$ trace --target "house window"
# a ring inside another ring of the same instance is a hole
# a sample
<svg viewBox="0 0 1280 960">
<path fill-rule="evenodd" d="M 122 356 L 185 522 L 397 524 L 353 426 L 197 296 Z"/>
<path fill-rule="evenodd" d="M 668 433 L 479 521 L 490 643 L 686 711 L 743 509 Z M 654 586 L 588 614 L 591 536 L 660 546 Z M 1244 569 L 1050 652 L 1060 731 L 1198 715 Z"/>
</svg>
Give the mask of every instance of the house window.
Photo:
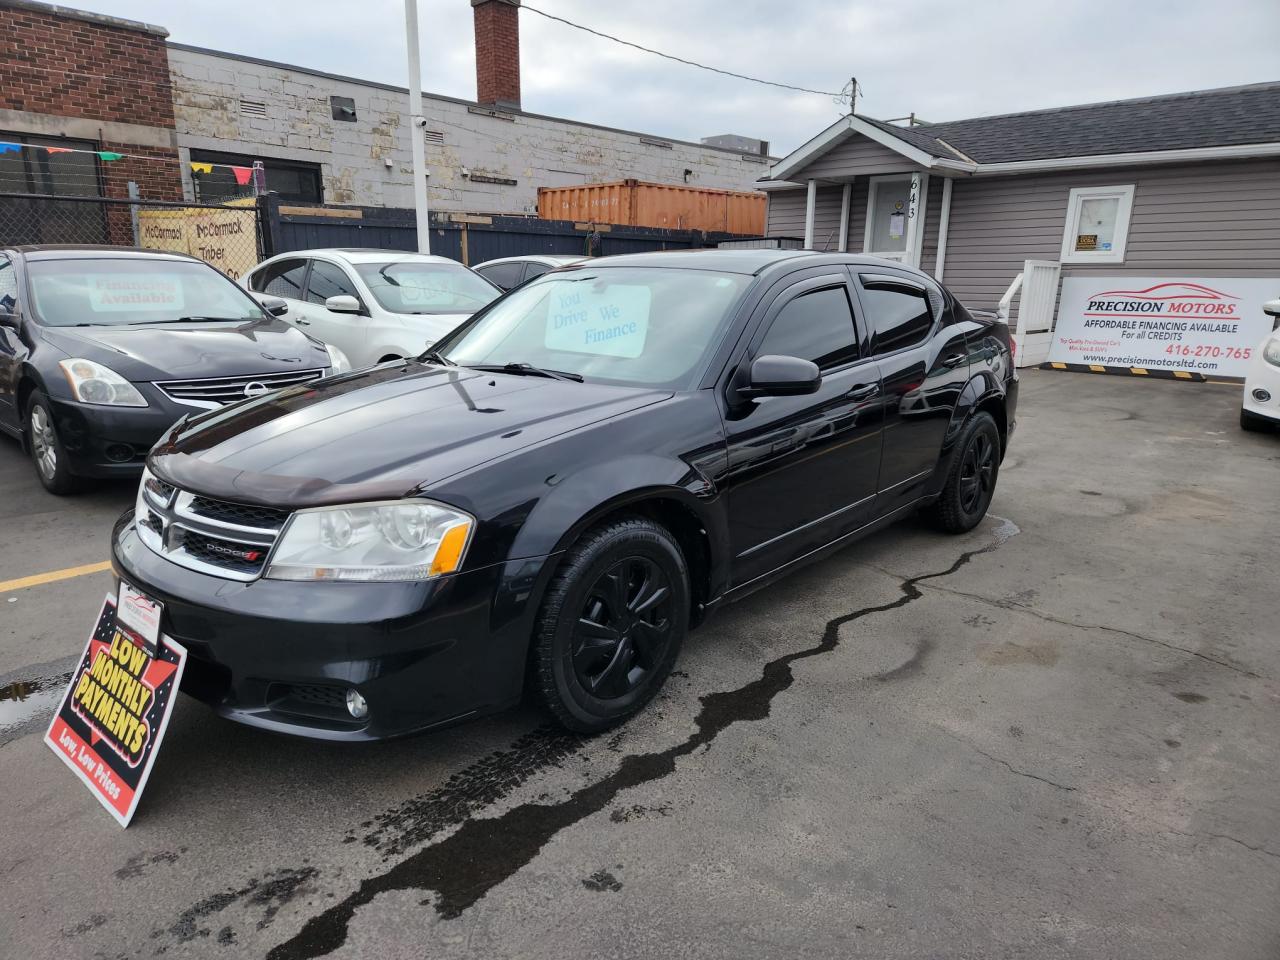
<svg viewBox="0 0 1280 960">
<path fill-rule="evenodd" d="M 287 202 L 322 203 L 321 173 L 319 164 L 256 156 L 192 149 L 190 155 L 191 162 L 216 164 L 209 173 L 192 172 L 197 201 L 216 202 L 251 195 L 253 187 L 238 185 L 231 166 L 252 167 L 255 160 L 262 160 L 265 169 L 266 189 L 277 193 L 280 200 Z"/>
<path fill-rule="evenodd" d="M 1123 263 L 1135 187 L 1131 185 L 1103 187 L 1077 188 L 1070 190 L 1061 255 L 1062 263 Z"/>
<path fill-rule="evenodd" d="M 97 142 L 7 133 L 0 130 L 0 142 L 22 145 L 22 149 L 0 152 L 0 191 L 9 192 L 66 196 L 98 196 L 102 193 L 95 151 L 99 149 Z M 52 153 L 43 148 L 53 148 Z"/>
</svg>

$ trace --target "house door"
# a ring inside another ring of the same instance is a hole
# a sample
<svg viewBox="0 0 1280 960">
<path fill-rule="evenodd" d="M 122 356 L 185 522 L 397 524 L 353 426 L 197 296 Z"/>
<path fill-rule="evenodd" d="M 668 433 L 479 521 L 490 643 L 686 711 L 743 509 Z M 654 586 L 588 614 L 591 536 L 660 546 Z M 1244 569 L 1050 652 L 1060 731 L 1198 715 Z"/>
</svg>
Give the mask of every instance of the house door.
<svg viewBox="0 0 1280 960">
<path fill-rule="evenodd" d="M 864 251 L 870 255 L 908 263 L 908 244 L 912 183 L 911 176 L 900 177 L 876 177 L 871 179 L 869 186 L 866 235 L 864 241 Z"/>
</svg>

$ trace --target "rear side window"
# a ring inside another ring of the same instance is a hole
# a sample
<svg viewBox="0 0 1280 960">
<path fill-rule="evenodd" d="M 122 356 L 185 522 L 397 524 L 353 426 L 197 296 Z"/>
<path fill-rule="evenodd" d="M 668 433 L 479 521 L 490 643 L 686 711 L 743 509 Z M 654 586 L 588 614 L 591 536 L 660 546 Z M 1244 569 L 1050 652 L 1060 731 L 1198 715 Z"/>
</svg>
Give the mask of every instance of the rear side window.
<svg viewBox="0 0 1280 960">
<path fill-rule="evenodd" d="M 480 268 L 477 272 L 504 290 L 508 290 L 520 283 L 521 277 L 525 264 L 521 262 L 514 262 L 510 263 L 502 263 Z"/>
<path fill-rule="evenodd" d="M 874 353 L 885 354 L 922 343 L 928 338 L 934 323 L 934 314 L 927 291 L 904 282 L 896 282 L 891 278 L 870 278 L 865 275 L 860 277 L 862 285 L 861 301 L 867 320 L 873 333 Z"/>
<path fill-rule="evenodd" d="M 307 283 L 307 302 L 323 304 L 329 297 L 343 295 L 358 296 L 351 280 L 341 268 L 325 261 L 313 260 L 310 274 Z"/>
<path fill-rule="evenodd" d="M 0 312 L 13 312 L 16 306 L 17 288 L 15 273 L 12 262 L 6 256 L 0 256 Z"/>
<path fill-rule="evenodd" d="M 524 277 L 525 282 L 540 276 L 556 268 L 551 265 L 538 262 L 529 262 L 526 273 Z"/>
<path fill-rule="evenodd" d="M 274 263 L 259 271 L 254 277 L 251 285 L 254 290 L 270 295 L 298 300 L 302 300 L 303 281 L 306 268 L 306 261 L 301 259 L 290 259 Z"/>
<path fill-rule="evenodd" d="M 755 355 L 772 355 L 791 356 L 809 360 L 826 369 L 857 359 L 858 353 L 853 316 L 846 288 L 840 286 L 816 290 L 796 297 L 786 304 L 775 318 Z"/>
</svg>

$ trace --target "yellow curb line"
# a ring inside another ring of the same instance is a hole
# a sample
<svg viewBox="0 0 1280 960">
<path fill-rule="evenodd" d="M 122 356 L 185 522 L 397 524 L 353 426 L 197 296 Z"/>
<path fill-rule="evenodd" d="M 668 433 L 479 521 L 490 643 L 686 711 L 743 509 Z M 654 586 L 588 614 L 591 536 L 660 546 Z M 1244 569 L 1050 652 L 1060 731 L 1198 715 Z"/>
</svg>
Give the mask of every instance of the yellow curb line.
<svg viewBox="0 0 1280 960">
<path fill-rule="evenodd" d="M 100 572 L 111 569 L 111 563 L 108 561 L 84 565 L 0 582 L 0 593 L 26 588 Z"/>
</svg>

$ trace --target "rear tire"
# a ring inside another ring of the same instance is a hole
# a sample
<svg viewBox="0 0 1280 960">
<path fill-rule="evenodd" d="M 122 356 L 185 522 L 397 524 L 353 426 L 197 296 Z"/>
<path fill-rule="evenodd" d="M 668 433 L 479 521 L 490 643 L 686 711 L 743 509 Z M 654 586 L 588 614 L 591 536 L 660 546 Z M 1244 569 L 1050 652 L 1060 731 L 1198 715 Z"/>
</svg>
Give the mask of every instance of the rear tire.
<svg viewBox="0 0 1280 960">
<path fill-rule="evenodd" d="M 1273 427 L 1273 423 L 1266 418 L 1242 408 L 1240 414 L 1240 425 L 1241 429 L 1247 432 L 1257 432 L 1270 431 Z"/>
<path fill-rule="evenodd" d="M 597 734 L 638 713 L 656 695 L 671 671 L 688 629 L 690 588 L 687 565 L 676 541 L 665 528 L 644 518 L 634 517 L 610 521 L 588 532 L 568 551 L 544 598 L 534 639 L 531 683 L 540 701 L 561 725 L 574 732 Z"/>
<path fill-rule="evenodd" d="M 34 390 L 29 397 L 24 420 L 28 444 L 36 474 L 44 487 L 51 493 L 62 496 L 75 492 L 81 485 L 80 479 L 71 473 L 64 447 L 58 435 L 52 409 L 46 396 L 40 390 Z"/>
<path fill-rule="evenodd" d="M 962 432 L 956 446 L 956 452 L 940 497 L 930 508 L 931 519 L 945 532 L 959 534 L 972 530 L 985 515 L 995 491 L 1001 457 L 1001 439 L 995 422 L 989 413 L 979 412 L 973 416 Z"/>
</svg>

